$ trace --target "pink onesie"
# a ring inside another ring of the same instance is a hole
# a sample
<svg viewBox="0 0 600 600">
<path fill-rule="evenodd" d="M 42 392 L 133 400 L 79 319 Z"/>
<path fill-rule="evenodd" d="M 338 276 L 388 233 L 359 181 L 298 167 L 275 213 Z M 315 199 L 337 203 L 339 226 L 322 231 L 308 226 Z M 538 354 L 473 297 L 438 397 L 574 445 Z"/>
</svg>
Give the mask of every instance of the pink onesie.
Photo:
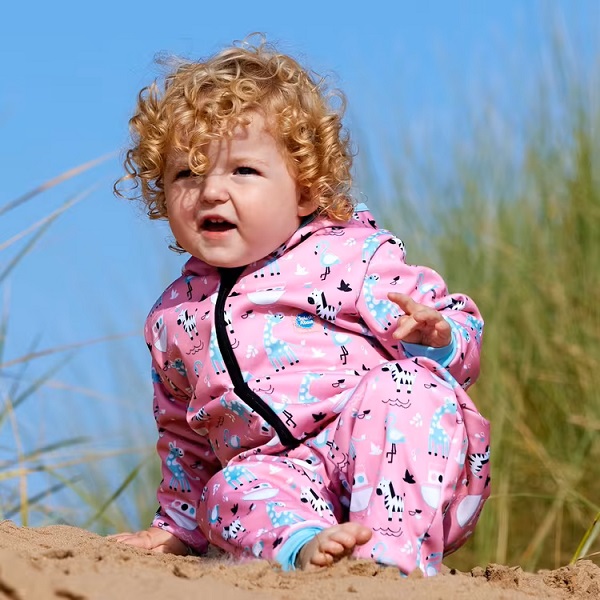
<svg viewBox="0 0 600 600">
<path fill-rule="evenodd" d="M 432 269 L 406 264 L 403 243 L 386 230 L 378 229 L 369 213 L 358 209 L 350 223 L 334 222 L 318 217 L 303 224 L 285 244 L 264 260 L 236 269 L 217 269 L 191 257 L 180 278 L 167 288 L 148 315 L 145 333 L 153 361 L 154 405 L 163 478 L 158 491 L 160 507 L 153 524 L 171 532 L 197 552 L 205 552 L 208 541 L 239 557 L 252 556 L 275 560 L 292 569 L 300 547 L 320 530 L 345 521 L 362 523 L 374 531 L 371 541 L 355 550 L 354 555 L 397 567 L 406 574 L 419 567 L 427 576 L 438 572 L 443 556 L 459 547 L 472 532 L 489 491 L 489 427 L 464 390 L 477 379 L 483 322 L 475 303 L 463 294 L 448 294 L 444 281 Z M 391 337 L 400 311 L 386 296 L 391 290 L 407 293 L 417 302 L 435 307 L 452 325 L 453 344 L 441 349 L 401 343 Z"/>
</svg>

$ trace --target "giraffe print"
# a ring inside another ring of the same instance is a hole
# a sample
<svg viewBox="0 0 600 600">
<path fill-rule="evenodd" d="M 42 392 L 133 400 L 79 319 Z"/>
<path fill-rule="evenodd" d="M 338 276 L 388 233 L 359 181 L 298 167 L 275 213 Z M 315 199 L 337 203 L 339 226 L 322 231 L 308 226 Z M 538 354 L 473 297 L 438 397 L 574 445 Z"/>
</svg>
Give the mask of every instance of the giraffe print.
<svg viewBox="0 0 600 600">
<path fill-rule="evenodd" d="M 300 515 L 288 510 L 284 510 L 278 513 L 275 509 L 278 507 L 285 507 L 285 503 L 278 501 L 266 502 L 266 511 L 273 527 L 278 527 L 292 525 L 300 522 L 304 520 Z"/>
<path fill-rule="evenodd" d="M 400 312 L 394 303 L 390 301 L 378 299 L 374 296 L 373 289 L 380 279 L 378 274 L 374 273 L 365 277 L 363 288 L 364 293 L 368 310 L 379 325 L 386 331 L 389 329 L 399 316 Z"/>
<path fill-rule="evenodd" d="M 169 484 L 169 488 L 175 490 L 180 490 L 183 492 L 190 492 L 191 488 L 189 480 L 183 468 L 177 459 L 184 457 L 184 451 L 173 442 L 169 442 L 169 452 L 166 459 L 166 465 L 172 475 Z"/>
<path fill-rule="evenodd" d="M 301 404 L 307 404 L 314 403 L 319 401 L 319 399 L 310 393 L 310 386 L 312 382 L 324 376 L 322 373 L 307 373 L 303 378 L 299 389 L 298 398 L 298 402 Z"/>
<path fill-rule="evenodd" d="M 276 258 L 272 258 L 267 261 L 263 267 L 257 270 L 254 274 L 254 278 L 264 278 L 266 274 L 273 276 L 280 275 L 280 269 L 279 264 Z"/>
<path fill-rule="evenodd" d="M 287 342 L 283 340 L 276 338 L 273 333 L 273 329 L 275 325 L 283 321 L 284 317 L 282 313 L 265 315 L 267 322 L 265 326 L 263 338 L 264 347 L 270 362 L 277 372 L 285 369 L 284 360 L 291 366 L 299 362 L 295 354 Z"/>
<path fill-rule="evenodd" d="M 457 410 L 456 400 L 449 397 L 445 399 L 444 404 L 435 411 L 432 417 L 429 429 L 428 448 L 428 453 L 437 456 L 439 452 L 443 459 L 449 457 L 450 445 L 450 440 L 448 435 L 441 424 L 442 417 L 446 414 L 456 414 Z"/>
<path fill-rule="evenodd" d="M 251 483 L 257 479 L 255 475 L 247 468 L 241 465 L 234 465 L 232 466 L 228 466 L 223 469 L 222 473 L 225 480 L 234 490 L 236 490 L 245 483 Z"/>
<path fill-rule="evenodd" d="M 380 237 L 388 234 L 388 232 L 383 230 L 379 230 L 367 237 L 363 243 L 361 254 L 362 262 L 366 263 L 370 260 L 377 250 L 381 243 Z"/>
<path fill-rule="evenodd" d="M 213 327 L 211 331 L 209 347 L 209 354 L 211 365 L 216 375 L 227 372 L 226 370 L 222 355 L 219 347 L 216 335 L 216 328 Z"/>
<path fill-rule="evenodd" d="M 468 326 L 470 327 L 474 334 L 475 339 L 478 344 L 481 344 L 481 339 L 483 331 L 483 323 L 481 320 L 477 319 L 471 315 L 467 315 L 466 321 Z"/>
</svg>

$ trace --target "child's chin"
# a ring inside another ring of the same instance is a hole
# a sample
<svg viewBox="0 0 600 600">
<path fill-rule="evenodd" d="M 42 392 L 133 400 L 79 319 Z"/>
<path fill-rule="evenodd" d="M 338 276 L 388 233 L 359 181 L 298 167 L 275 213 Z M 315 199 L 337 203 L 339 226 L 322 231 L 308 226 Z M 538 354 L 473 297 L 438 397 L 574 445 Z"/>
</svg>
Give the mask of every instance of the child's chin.
<svg viewBox="0 0 600 600">
<path fill-rule="evenodd" d="M 214 257 L 210 257 L 207 259 L 201 258 L 204 262 L 211 266 L 215 268 L 235 268 L 245 266 L 250 263 L 242 258 L 237 260 L 233 259 L 219 259 Z"/>
</svg>

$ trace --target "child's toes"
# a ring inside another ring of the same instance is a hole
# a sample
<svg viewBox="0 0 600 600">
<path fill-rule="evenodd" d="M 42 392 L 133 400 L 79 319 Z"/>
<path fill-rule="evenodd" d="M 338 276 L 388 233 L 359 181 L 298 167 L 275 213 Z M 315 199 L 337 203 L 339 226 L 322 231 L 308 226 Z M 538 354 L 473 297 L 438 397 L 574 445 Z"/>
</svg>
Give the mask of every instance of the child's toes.
<svg viewBox="0 0 600 600">
<path fill-rule="evenodd" d="M 361 526 L 359 530 L 357 531 L 356 536 L 356 542 L 359 546 L 365 543 L 372 537 L 372 530 L 366 527 Z"/>
<path fill-rule="evenodd" d="M 328 539 L 320 544 L 320 548 L 321 552 L 325 552 L 333 556 L 337 556 L 341 555 L 346 552 L 347 546 L 334 539 Z"/>
</svg>

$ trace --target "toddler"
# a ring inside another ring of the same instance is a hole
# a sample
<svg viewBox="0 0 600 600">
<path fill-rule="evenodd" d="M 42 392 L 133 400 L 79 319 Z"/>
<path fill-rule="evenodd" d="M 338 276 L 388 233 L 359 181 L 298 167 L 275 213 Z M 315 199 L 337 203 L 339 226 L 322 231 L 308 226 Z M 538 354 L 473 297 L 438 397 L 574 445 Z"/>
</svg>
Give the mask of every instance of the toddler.
<svg viewBox="0 0 600 600">
<path fill-rule="evenodd" d="M 449 294 L 442 278 L 430 268 L 406 264 L 403 241 L 377 225 L 364 205 L 355 206 L 350 196 L 352 155 L 342 123 L 342 108 L 334 108 L 324 82 L 292 59 L 264 43 L 230 47 L 204 61 L 180 63 L 159 87 L 156 82 L 143 90 L 130 123 L 133 141 L 126 157 L 127 180 L 133 181 L 152 219 L 168 219 L 175 241 L 173 248 L 191 255 L 179 277 L 165 290 L 148 314 L 144 336 L 152 358 L 154 405 L 163 478 L 158 489 L 159 509 L 151 526 L 142 532 L 113 535 L 113 539 L 157 552 L 204 553 L 210 542 L 236 557 L 256 557 L 278 561 L 284 569 L 321 567 L 350 555 L 397 567 L 406 575 L 417 567 L 428 576 L 438 572 L 444 555 L 457 549 L 472 532 L 489 491 L 489 426 L 465 392 L 478 376 L 483 321 L 474 302 L 464 294 Z"/>
</svg>

